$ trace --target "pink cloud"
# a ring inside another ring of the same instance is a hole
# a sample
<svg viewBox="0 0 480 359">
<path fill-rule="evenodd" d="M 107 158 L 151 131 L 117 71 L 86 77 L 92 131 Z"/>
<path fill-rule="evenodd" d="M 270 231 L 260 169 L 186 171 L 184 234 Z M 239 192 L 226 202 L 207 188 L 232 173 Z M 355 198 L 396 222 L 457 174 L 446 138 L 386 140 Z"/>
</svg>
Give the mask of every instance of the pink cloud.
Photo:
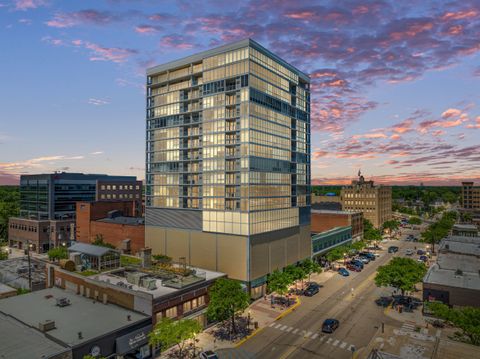
<svg viewBox="0 0 480 359">
<path fill-rule="evenodd" d="M 17 10 L 25 11 L 31 9 L 35 9 L 39 7 L 44 6 L 46 5 L 46 1 L 42 0 L 14 0 L 15 8 Z"/>
<path fill-rule="evenodd" d="M 144 34 L 149 35 L 154 34 L 159 32 L 161 28 L 157 26 L 147 25 L 140 25 L 135 27 L 135 32 L 136 32 L 140 34 Z"/>
<path fill-rule="evenodd" d="M 478 15 L 478 11 L 474 9 L 469 10 L 454 12 L 447 12 L 440 18 L 443 20 L 460 20 L 472 18 L 476 17 Z"/>
<path fill-rule="evenodd" d="M 125 48 L 111 47 L 103 47 L 97 44 L 86 41 L 78 40 L 73 40 L 72 44 L 79 47 L 81 46 L 89 50 L 91 50 L 92 54 L 89 59 L 91 61 L 110 61 L 116 63 L 121 63 L 126 61 L 133 55 L 137 54 L 137 50 Z"/>
<path fill-rule="evenodd" d="M 51 27 L 62 28 L 68 28 L 83 24 L 96 25 L 104 25 L 119 19 L 118 16 L 113 15 L 108 12 L 99 11 L 91 9 L 86 10 L 82 10 L 77 12 L 65 13 L 58 13 L 54 15 L 53 19 L 46 22 L 47 26 Z"/>
<path fill-rule="evenodd" d="M 388 137 L 386 134 L 382 133 L 369 133 L 365 134 L 361 134 L 353 135 L 352 138 L 355 139 L 365 138 L 372 139 L 382 138 L 386 138 Z"/>
<path fill-rule="evenodd" d="M 476 121 L 475 119 L 475 124 L 468 124 L 466 127 L 470 129 L 480 129 L 480 116 L 477 116 Z"/>
<path fill-rule="evenodd" d="M 458 109 L 453 108 L 449 108 L 451 109 L 448 109 L 441 114 L 442 118 L 448 118 L 460 116 L 462 113 L 462 111 Z"/>
<path fill-rule="evenodd" d="M 169 48 L 180 49 L 184 50 L 193 48 L 195 45 L 184 36 L 180 35 L 171 35 L 162 37 L 160 42 L 160 46 Z"/>
</svg>

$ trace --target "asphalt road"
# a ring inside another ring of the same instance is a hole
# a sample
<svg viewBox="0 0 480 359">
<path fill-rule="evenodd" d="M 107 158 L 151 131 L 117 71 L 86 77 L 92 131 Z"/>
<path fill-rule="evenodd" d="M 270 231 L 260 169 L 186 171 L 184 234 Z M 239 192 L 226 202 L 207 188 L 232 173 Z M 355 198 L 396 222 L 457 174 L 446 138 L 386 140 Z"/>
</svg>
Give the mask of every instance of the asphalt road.
<svg viewBox="0 0 480 359">
<path fill-rule="evenodd" d="M 238 348 L 219 352 L 220 358 L 261 358 L 269 359 L 316 358 L 347 359 L 352 358 L 353 352 L 367 345 L 377 330 L 383 324 L 399 324 L 384 314 L 384 308 L 377 306 L 374 300 L 383 295 L 391 295 L 392 289 L 386 288 L 377 288 L 373 281 L 378 266 L 385 264 L 394 256 L 403 256 L 407 248 L 423 247 L 423 244 L 400 241 L 391 241 L 382 244 L 383 250 L 380 257 L 366 265 L 363 271 L 359 273 L 350 272 L 350 277 L 343 277 L 336 275 L 324 283 L 319 293 L 312 297 L 301 297 L 302 304 L 293 312 L 272 324 L 247 341 Z M 340 320 L 340 327 L 332 334 L 325 334 L 320 332 L 323 321 L 328 318 L 334 318 Z M 395 254 L 389 254 L 386 250 L 389 245 L 396 245 L 401 249 Z M 405 237 L 409 233 L 418 234 L 418 231 L 404 230 L 401 237 Z"/>
</svg>

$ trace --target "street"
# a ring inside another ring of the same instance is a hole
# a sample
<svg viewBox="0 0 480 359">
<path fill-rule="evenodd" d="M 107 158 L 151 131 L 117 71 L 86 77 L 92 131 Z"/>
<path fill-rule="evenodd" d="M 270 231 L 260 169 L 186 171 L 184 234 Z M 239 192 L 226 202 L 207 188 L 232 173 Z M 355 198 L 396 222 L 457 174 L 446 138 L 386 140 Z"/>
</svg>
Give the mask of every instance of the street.
<svg viewBox="0 0 480 359">
<path fill-rule="evenodd" d="M 382 323 L 395 325 L 399 323 L 384 314 L 384 308 L 375 304 L 374 300 L 381 296 L 392 294 L 392 288 L 377 288 L 373 281 L 378 266 L 385 264 L 394 256 L 403 256 L 407 248 L 423 247 L 423 244 L 401 241 L 390 241 L 382 244 L 383 249 L 380 257 L 366 265 L 363 271 L 359 273 L 351 272 L 349 277 L 343 277 L 336 275 L 324 283 L 319 293 L 312 297 L 301 297 L 302 304 L 292 313 L 273 323 L 236 349 L 226 349 L 219 352 L 221 358 L 269 358 L 273 359 L 300 358 L 352 358 L 355 351 L 367 345 Z M 328 318 L 334 318 L 340 321 L 340 327 L 332 334 L 325 334 L 321 332 L 322 322 Z M 399 247 L 399 252 L 392 254 L 387 253 L 388 245 L 395 245 Z M 418 236 L 418 231 L 404 231 L 402 239 L 409 233 L 413 233 Z"/>
</svg>

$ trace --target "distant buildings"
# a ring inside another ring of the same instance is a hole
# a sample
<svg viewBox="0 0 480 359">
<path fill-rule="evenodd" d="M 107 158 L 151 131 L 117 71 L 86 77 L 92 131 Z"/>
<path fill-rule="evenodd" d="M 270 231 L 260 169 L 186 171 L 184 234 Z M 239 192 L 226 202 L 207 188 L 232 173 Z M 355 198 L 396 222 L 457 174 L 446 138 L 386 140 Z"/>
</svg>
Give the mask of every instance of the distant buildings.
<svg viewBox="0 0 480 359">
<path fill-rule="evenodd" d="M 26 248 L 27 243 L 32 244 L 32 250 L 39 253 L 43 253 L 54 247 L 67 244 L 75 239 L 75 220 L 76 202 L 83 201 L 91 202 L 96 200 L 107 201 L 121 201 L 134 203 L 133 208 L 135 215 L 141 215 L 142 209 L 142 188 L 141 181 L 137 181 L 134 176 L 113 176 L 98 174 L 62 173 L 31 175 L 22 175 L 20 179 L 20 216 L 9 218 L 9 245 L 21 249 Z"/>
<path fill-rule="evenodd" d="M 310 257 L 311 253 L 310 220 L 310 81 L 309 77 L 255 42 L 248 39 L 200 53 L 147 70 L 146 195 L 146 243 L 153 251 L 175 258 L 184 257 L 189 264 L 228 273 L 229 277 L 243 282 L 255 298 L 264 294 L 266 282 L 266 276 L 274 270 Z"/>
<path fill-rule="evenodd" d="M 375 186 L 373 181 L 365 181 L 364 177 L 359 172 L 359 179 L 352 181 L 352 184 L 348 186 L 344 186 L 341 191 L 341 199 L 343 210 L 348 211 L 359 211 L 363 212 L 363 216 L 371 222 L 376 228 L 380 228 L 383 224 L 385 222 L 392 219 L 392 190 L 390 186 L 376 185 Z"/>
<path fill-rule="evenodd" d="M 312 209 L 319 210 L 324 210 L 341 211 L 342 209 L 342 203 L 340 197 L 341 196 L 332 195 L 326 196 L 328 195 L 312 195 Z"/>
<path fill-rule="evenodd" d="M 105 243 L 111 244 L 124 253 L 129 254 L 135 254 L 139 253 L 141 249 L 145 247 L 145 233 L 144 218 L 132 216 L 136 212 L 132 202 L 106 202 L 101 201 L 97 202 L 77 202 L 76 227 L 76 241 L 89 244 L 100 238 Z"/>
<path fill-rule="evenodd" d="M 462 182 L 462 188 L 460 202 L 461 207 L 465 210 L 470 211 L 480 211 L 480 187 L 474 187 L 474 182 Z"/>
</svg>

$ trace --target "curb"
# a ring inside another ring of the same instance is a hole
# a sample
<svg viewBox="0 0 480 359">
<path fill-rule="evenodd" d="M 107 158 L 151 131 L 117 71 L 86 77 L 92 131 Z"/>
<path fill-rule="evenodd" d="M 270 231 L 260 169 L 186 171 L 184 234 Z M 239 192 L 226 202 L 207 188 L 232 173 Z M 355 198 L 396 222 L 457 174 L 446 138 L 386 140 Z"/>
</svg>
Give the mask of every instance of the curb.
<svg viewBox="0 0 480 359">
<path fill-rule="evenodd" d="M 291 307 L 282 313 L 274 319 L 274 322 L 282 318 L 287 315 L 295 309 L 301 304 L 300 298 L 296 296 L 296 303 Z M 234 345 L 234 349 L 238 347 L 251 338 L 256 335 L 264 329 L 267 327 L 265 326 L 260 328 L 259 328 L 254 331 L 248 336 L 244 338 Z"/>
</svg>

